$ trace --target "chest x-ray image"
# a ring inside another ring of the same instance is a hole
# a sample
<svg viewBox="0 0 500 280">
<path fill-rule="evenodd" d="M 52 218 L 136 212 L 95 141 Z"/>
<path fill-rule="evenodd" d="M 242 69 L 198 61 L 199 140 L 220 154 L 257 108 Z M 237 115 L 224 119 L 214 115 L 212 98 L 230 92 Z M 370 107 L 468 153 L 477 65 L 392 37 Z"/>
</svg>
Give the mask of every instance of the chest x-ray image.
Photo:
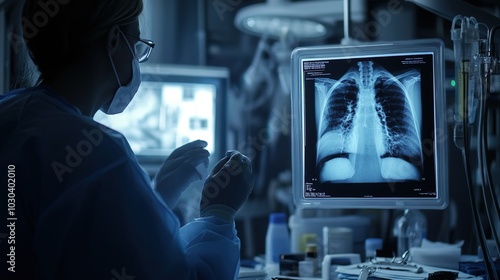
<svg viewBox="0 0 500 280">
<path fill-rule="evenodd" d="M 317 129 L 317 155 L 316 160 L 320 182 L 380 182 L 420 180 L 422 176 L 423 160 L 421 135 L 422 112 L 420 78 L 420 72 L 416 69 L 408 69 L 401 73 L 391 73 L 382 66 L 370 60 L 352 61 L 353 65 L 339 80 L 323 77 L 315 78 L 315 113 Z"/>
</svg>

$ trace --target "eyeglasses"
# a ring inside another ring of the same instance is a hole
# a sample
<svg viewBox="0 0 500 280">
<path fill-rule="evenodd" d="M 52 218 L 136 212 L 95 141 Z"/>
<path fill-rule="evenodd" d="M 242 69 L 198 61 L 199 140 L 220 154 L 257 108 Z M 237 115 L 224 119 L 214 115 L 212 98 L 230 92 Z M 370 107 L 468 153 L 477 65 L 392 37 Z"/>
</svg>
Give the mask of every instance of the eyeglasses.
<svg viewBox="0 0 500 280">
<path fill-rule="evenodd" d="M 152 50 L 155 46 L 154 42 L 150 40 L 140 38 L 125 32 L 122 32 L 125 34 L 129 36 L 138 40 L 134 47 L 135 47 L 135 55 L 137 56 L 139 63 L 146 62 L 149 58 Z"/>
</svg>

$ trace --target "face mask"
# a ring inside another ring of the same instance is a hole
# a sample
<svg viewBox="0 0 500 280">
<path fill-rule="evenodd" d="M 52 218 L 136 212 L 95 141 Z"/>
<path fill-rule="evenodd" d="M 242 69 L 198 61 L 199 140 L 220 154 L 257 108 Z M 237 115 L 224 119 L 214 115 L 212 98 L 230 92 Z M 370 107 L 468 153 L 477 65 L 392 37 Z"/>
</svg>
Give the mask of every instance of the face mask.
<svg viewBox="0 0 500 280">
<path fill-rule="evenodd" d="M 121 33 L 131 52 L 134 58 L 132 61 L 132 77 L 130 81 L 126 86 L 122 86 L 119 79 L 111 54 L 109 54 L 110 60 L 116 77 L 118 81 L 119 87 L 116 91 L 114 95 L 112 100 L 103 105 L 100 110 L 106 114 L 111 115 L 120 113 L 124 111 L 124 110 L 132 100 L 138 89 L 141 83 L 141 77 L 139 63 L 138 59 L 124 35 Z"/>
</svg>

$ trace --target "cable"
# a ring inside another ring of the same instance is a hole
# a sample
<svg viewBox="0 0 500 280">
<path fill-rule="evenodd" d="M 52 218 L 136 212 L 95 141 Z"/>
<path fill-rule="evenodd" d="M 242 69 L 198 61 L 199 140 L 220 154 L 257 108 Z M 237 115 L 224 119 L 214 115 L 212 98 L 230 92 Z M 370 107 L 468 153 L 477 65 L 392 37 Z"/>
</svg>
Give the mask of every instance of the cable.
<svg viewBox="0 0 500 280">
<path fill-rule="evenodd" d="M 465 168 L 465 172 L 466 180 L 468 187 L 470 204 L 471 204 L 473 214 L 473 218 L 481 248 L 483 253 L 483 257 L 487 273 L 488 273 L 489 279 L 498 279 L 496 272 L 492 266 L 492 259 L 488 251 L 486 243 L 486 239 L 483 225 L 481 220 L 480 215 L 476 202 L 474 191 L 474 187 L 470 172 L 471 168 L 468 153 L 469 155 L 470 150 L 469 135 L 469 131 L 468 125 L 463 126 L 463 138 L 464 146 L 462 150 L 462 154 Z M 465 110 L 468 104 L 467 98 L 465 95 L 464 101 L 464 105 L 463 120 L 465 124 L 467 116 Z"/>
<path fill-rule="evenodd" d="M 498 234 L 495 227 L 495 223 L 492 221 L 496 219 L 491 215 L 496 213 L 496 218 L 498 221 L 498 216 L 499 210 L 498 201 L 495 196 L 494 186 L 492 184 L 492 179 L 490 170 L 488 166 L 488 159 L 487 152 L 488 154 L 487 130 L 488 108 L 486 102 L 490 93 L 489 89 L 491 76 L 490 69 L 490 57 L 481 57 L 481 61 L 479 65 L 479 72 L 480 86 L 479 103 L 477 142 L 478 165 L 481 172 L 481 179 L 483 183 L 483 191 L 482 193 L 484 202 L 486 206 L 485 209 L 492 233 L 496 242 L 498 243 Z M 489 204 L 494 207 L 495 211 L 490 211 Z M 489 192 L 485 193 L 487 189 Z"/>
<path fill-rule="evenodd" d="M 469 75 L 471 71 L 470 63 L 472 56 L 479 53 L 476 43 L 480 42 L 479 37 L 477 21 L 473 18 L 457 16 L 453 20 L 451 33 L 454 44 L 455 60 L 455 68 L 459 87 L 457 88 L 455 114 L 455 119 L 456 123 L 454 129 L 456 146 L 461 149 L 464 163 L 466 180 L 469 194 L 469 198 L 472 210 L 473 218 L 480 245 L 482 249 L 484 262 L 489 279 L 498 279 L 498 276 L 486 244 L 486 236 L 475 196 L 475 192 L 474 183 L 471 176 L 471 165 L 469 156 L 471 148 L 470 141 L 471 137 L 469 129 L 474 119 L 469 116 L 473 113 L 473 108 L 469 105 L 470 98 L 474 98 L 474 82 Z M 482 108 L 480 114 L 481 121 L 479 125 L 482 134 L 483 112 Z M 460 28 L 454 29 L 457 21 L 461 22 Z M 478 149 L 482 148 L 482 139 L 479 144 Z M 491 216 L 487 213 L 489 221 L 491 225 Z M 484 162 L 480 161 L 481 168 Z M 483 202 L 487 203 L 486 198 Z M 491 40 L 491 36 L 487 39 Z M 482 179 L 486 179 L 484 175 Z M 485 195 L 483 190 L 483 196 Z"/>
<path fill-rule="evenodd" d="M 479 110 L 481 115 L 479 116 L 481 120 L 484 116 L 486 120 L 479 122 L 478 137 L 478 152 L 480 155 L 479 161 L 483 183 L 489 191 L 490 198 L 487 197 L 485 192 L 483 190 L 483 198 L 485 202 L 486 206 L 485 207 L 489 221 L 493 237 L 495 241 L 497 250 L 498 250 L 499 246 L 499 236 L 494 223 L 493 220 L 500 221 L 499 216 L 498 216 L 500 212 L 499 203 L 496 198 L 491 171 L 488 166 L 488 141 L 487 128 L 486 130 L 487 124 L 488 108 L 486 104 L 486 99 L 481 102 Z M 493 209 L 496 211 L 490 211 L 488 205 L 493 205 Z M 496 217 L 492 217 L 492 214 L 496 214 Z"/>
<path fill-rule="evenodd" d="M 480 117 L 486 117 L 479 125 L 481 131 L 478 131 L 478 140 L 481 138 L 481 142 L 478 142 L 480 148 L 482 157 L 481 159 L 483 180 L 488 188 L 494 210 L 493 213 L 496 213 L 496 221 L 500 221 L 499 215 L 500 211 L 499 202 L 496 195 L 490 168 L 488 166 L 488 136 L 487 132 L 488 110 L 487 101 L 491 95 L 491 75 L 494 73 L 497 61 L 494 43 L 495 33 L 500 27 L 500 26 L 493 26 L 489 33 L 488 42 L 488 52 L 487 56 L 489 59 L 486 63 L 487 68 L 478 69 L 484 71 L 485 84 L 484 95 L 480 95 L 482 107 L 479 108 L 485 111 L 481 113 Z M 497 250 L 500 250 L 500 245 L 499 236 L 494 223 L 489 215 L 490 219 L 491 228 L 496 245 Z M 484 75 L 480 75 L 481 79 Z M 489 212 L 488 206 L 486 209 Z M 486 202 L 486 196 L 485 199 L 485 204 Z"/>
<path fill-rule="evenodd" d="M 470 201 L 472 209 L 474 221 L 479 240 L 483 253 L 483 257 L 487 273 L 488 273 L 489 279 L 498 279 L 498 276 L 494 268 L 494 264 L 486 244 L 486 238 L 483 224 L 480 215 L 477 203 L 476 204 L 474 184 L 471 177 L 471 169 L 469 156 L 470 150 L 470 136 L 468 120 L 469 96 L 465 94 L 459 97 L 463 98 L 463 105 L 460 109 L 462 110 L 461 114 L 463 127 L 463 147 L 462 152 L 465 168 L 465 172 L 468 188 Z M 480 113 L 481 121 L 483 122 L 482 116 Z M 478 126 L 481 127 L 482 123 Z M 467 88 L 463 89 L 467 91 Z M 489 216 L 488 219 L 490 221 Z"/>
</svg>

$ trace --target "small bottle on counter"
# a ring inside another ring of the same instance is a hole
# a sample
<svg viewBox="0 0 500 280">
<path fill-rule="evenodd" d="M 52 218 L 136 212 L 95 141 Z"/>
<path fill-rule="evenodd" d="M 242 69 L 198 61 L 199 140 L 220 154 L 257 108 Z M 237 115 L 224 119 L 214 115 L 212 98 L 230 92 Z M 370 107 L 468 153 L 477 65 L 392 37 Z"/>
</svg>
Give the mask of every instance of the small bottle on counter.
<svg viewBox="0 0 500 280">
<path fill-rule="evenodd" d="M 400 258 L 405 252 L 410 250 L 413 247 L 420 247 L 423 239 L 427 237 L 427 221 L 425 216 L 420 210 L 416 209 L 405 209 L 403 215 L 397 219 L 396 223 L 397 229 L 397 254 Z"/>
<path fill-rule="evenodd" d="M 320 265 L 321 265 L 318 258 L 318 249 L 317 244 L 311 243 L 310 243 L 306 245 L 306 253 L 305 251 L 306 256 L 305 260 L 308 260 L 313 262 L 313 269 L 312 273 L 313 277 L 315 277 L 319 275 L 321 270 L 320 269 Z"/>
<path fill-rule="evenodd" d="M 271 213 L 269 219 L 269 223 L 267 231 L 266 236 L 265 260 L 267 265 L 279 264 L 280 255 L 290 253 L 290 237 L 287 224 L 287 219 L 285 213 Z"/>
</svg>

